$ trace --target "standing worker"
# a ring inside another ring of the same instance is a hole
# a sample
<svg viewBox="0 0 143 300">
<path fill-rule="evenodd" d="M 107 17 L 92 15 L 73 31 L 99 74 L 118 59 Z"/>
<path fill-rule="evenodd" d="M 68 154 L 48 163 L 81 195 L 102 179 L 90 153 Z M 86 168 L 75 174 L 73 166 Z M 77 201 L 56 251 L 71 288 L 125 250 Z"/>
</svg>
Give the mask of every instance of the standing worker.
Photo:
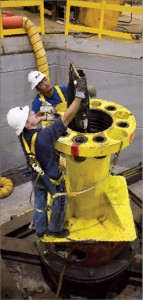
<svg viewBox="0 0 143 300">
<path fill-rule="evenodd" d="M 56 153 L 54 149 L 54 144 L 65 131 L 68 125 L 74 117 L 80 107 L 81 99 L 85 99 L 85 92 L 87 87 L 86 78 L 79 78 L 76 83 L 76 91 L 74 100 L 66 111 L 63 116 L 58 118 L 55 123 L 42 129 L 37 128 L 38 123 L 46 119 L 46 116 L 38 116 L 33 112 L 29 112 L 29 106 L 21 107 L 16 107 L 10 110 L 7 115 L 8 125 L 15 129 L 20 141 L 29 165 L 32 166 L 32 176 L 34 184 L 34 200 L 33 221 L 36 232 L 39 237 L 45 234 L 55 236 L 61 238 L 65 237 L 69 235 L 69 230 L 63 228 L 67 203 L 67 196 L 56 194 L 65 192 L 65 185 L 59 169 L 58 163 L 56 159 Z M 51 208 L 51 217 L 48 225 L 47 214 L 47 191 L 52 195 L 53 201 Z M 37 176 L 34 166 L 38 166 L 41 170 L 39 178 Z"/>
<path fill-rule="evenodd" d="M 45 112 L 53 114 L 56 112 L 54 108 L 57 105 L 63 102 L 67 102 L 68 87 L 69 86 L 65 85 L 52 86 L 51 82 L 47 79 L 45 74 L 39 71 L 31 71 L 28 76 L 28 81 L 30 85 L 32 90 L 35 88 L 38 93 L 34 99 L 32 103 L 32 111 L 34 111 L 37 115 L 41 115 L 40 114 L 39 112 L 43 113 Z M 94 85 L 90 85 L 92 86 L 88 86 L 88 90 L 90 97 L 96 97 L 96 89 Z M 41 105 L 45 106 L 47 107 L 41 107 L 43 106 Z"/>
<path fill-rule="evenodd" d="M 31 71 L 28 76 L 28 81 L 30 84 L 32 91 L 35 87 L 38 93 L 32 103 L 32 112 L 33 110 L 36 114 L 39 112 L 42 105 L 46 105 L 47 109 L 47 111 L 44 110 L 44 112 L 50 113 L 54 113 L 56 111 L 52 108 L 54 107 L 60 103 L 65 102 L 67 99 L 67 87 L 66 85 L 52 86 L 51 82 L 47 79 L 45 74 L 40 72 L 41 71 Z M 47 105 L 48 103 L 49 107 Z"/>
</svg>

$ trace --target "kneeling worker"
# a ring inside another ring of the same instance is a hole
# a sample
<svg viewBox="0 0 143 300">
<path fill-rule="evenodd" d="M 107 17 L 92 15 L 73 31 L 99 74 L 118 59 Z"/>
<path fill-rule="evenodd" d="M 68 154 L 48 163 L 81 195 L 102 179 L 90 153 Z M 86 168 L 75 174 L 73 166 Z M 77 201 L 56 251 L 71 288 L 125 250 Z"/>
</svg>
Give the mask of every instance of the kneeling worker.
<svg viewBox="0 0 143 300">
<path fill-rule="evenodd" d="M 33 165 L 30 161 L 33 154 L 42 171 L 38 179 L 36 171 L 32 169 L 32 180 L 34 183 L 34 200 L 33 221 L 37 236 L 41 237 L 45 234 L 55 236 L 61 238 L 68 236 L 70 232 L 64 228 L 63 229 L 67 203 L 67 196 L 56 194 L 65 192 L 65 185 L 62 179 L 57 160 L 56 159 L 56 153 L 54 149 L 54 144 L 66 130 L 66 128 L 76 114 L 80 106 L 81 100 L 85 98 L 85 92 L 87 88 L 86 79 L 80 78 L 77 81 L 76 86 L 75 99 L 66 111 L 63 116 L 57 119 L 54 124 L 43 129 L 37 128 L 38 123 L 46 119 L 46 116 L 37 117 L 35 113 L 29 111 L 29 106 L 12 108 L 7 115 L 8 125 L 15 129 L 20 141 L 29 165 Z M 50 221 L 47 220 L 47 191 L 52 195 L 54 200 L 52 204 Z"/>
</svg>

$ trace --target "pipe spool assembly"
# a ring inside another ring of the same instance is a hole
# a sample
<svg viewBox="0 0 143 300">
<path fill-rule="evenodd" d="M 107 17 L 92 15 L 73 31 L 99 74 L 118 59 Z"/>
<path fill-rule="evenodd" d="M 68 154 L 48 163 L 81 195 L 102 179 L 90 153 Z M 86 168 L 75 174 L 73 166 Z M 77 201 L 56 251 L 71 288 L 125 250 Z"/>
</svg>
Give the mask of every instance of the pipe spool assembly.
<svg viewBox="0 0 143 300">
<path fill-rule="evenodd" d="M 61 285 L 66 296 L 71 295 L 99 299 L 103 299 L 111 288 L 119 283 L 133 259 L 138 247 L 138 242 L 132 214 L 126 181 L 124 177 L 113 175 L 112 171 L 121 151 L 131 143 L 135 135 L 136 121 L 132 113 L 126 108 L 114 102 L 101 99 L 90 99 L 88 112 L 85 103 L 81 104 L 81 111 L 79 111 L 64 135 L 55 143 L 55 149 L 65 154 L 66 158 L 66 185 L 68 196 L 68 201 L 65 225 L 70 231 L 70 235 L 66 238 L 60 239 L 45 235 L 37 245 L 41 258 L 53 281 L 59 287 Z M 84 106 L 88 116 L 88 123 L 87 130 L 77 131 L 76 128 L 82 128 L 81 124 L 78 125 L 76 118 L 81 112 L 85 116 Z M 66 103 L 62 103 L 56 106 L 59 115 L 62 115 L 66 109 Z M 113 154 L 115 155 L 110 168 L 110 161 Z M 86 104 L 88 103 L 88 96 L 85 100 Z M 69 89 L 71 88 L 69 80 Z M 42 245 L 44 242 L 44 249 Z"/>
<path fill-rule="evenodd" d="M 60 239 L 46 235 L 37 242 L 37 246 L 46 276 L 49 274 L 57 289 L 57 299 L 61 288 L 68 299 L 69 295 L 97 299 L 102 299 L 106 297 L 107 292 L 111 290 L 114 286 L 118 285 L 133 260 L 138 248 L 138 241 L 131 209 L 127 186 L 125 178 L 121 176 L 113 175 L 112 171 L 120 153 L 120 151 L 129 146 L 135 135 L 136 121 L 132 113 L 126 108 L 114 102 L 101 99 L 90 99 L 87 92 L 85 104 L 82 99 L 81 109 L 70 125 L 66 132 L 55 144 L 55 149 L 60 152 L 64 153 L 66 157 L 66 176 L 65 174 L 67 193 L 69 193 L 65 225 L 70 231 L 70 235 L 66 238 Z M 45 51 L 39 34 L 36 28 L 31 21 L 24 17 L 20 17 L 22 21 L 19 27 L 24 27 L 29 37 L 36 59 L 37 65 L 37 69 L 45 74 L 49 79 L 49 73 L 48 64 Z M 70 103 L 62 103 L 56 106 L 59 115 L 62 115 Z M 68 88 L 70 101 L 73 102 L 73 85 L 72 78 L 69 82 Z M 88 118 L 88 126 L 83 128 L 85 118 Z M 111 155 L 115 154 L 111 166 L 110 165 Z M 80 76 L 85 76 L 82 70 L 78 70 Z M 79 116 L 82 117 L 82 126 L 79 122 Z M 6 26 L 5 21 L 3 16 L 3 25 Z M 12 16 L 6 16 L 10 18 L 12 24 Z"/>
</svg>

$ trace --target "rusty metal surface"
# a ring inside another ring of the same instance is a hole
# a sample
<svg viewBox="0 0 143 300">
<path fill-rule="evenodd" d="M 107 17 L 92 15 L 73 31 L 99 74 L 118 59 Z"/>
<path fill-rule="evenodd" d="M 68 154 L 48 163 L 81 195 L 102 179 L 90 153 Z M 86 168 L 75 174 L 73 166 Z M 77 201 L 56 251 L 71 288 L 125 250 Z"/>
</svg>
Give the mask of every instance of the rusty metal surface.
<svg viewBox="0 0 143 300">
<path fill-rule="evenodd" d="M 78 267 L 84 267 L 91 268 L 103 265 L 104 264 L 108 263 L 120 254 L 122 250 L 126 247 L 127 242 L 92 242 L 94 241 L 86 243 L 84 242 L 79 242 L 61 243 L 54 243 L 48 243 L 48 246 L 46 250 L 51 253 L 54 260 L 58 260 L 62 262 L 64 261 L 64 251 L 67 251 L 71 253 L 68 256 L 68 264 Z"/>
<path fill-rule="evenodd" d="M 120 273 L 129 266 L 138 250 L 138 246 L 139 244 L 137 239 L 136 241 L 129 243 L 126 244 L 126 246 L 122 252 L 118 256 L 108 263 L 108 267 L 107 268 L 107 264 L 102 265 L 95 268 L 90 268 L 84 267 L 84 273 L 82 267 L 79 267 L 73 266 L 68 262 L 67 268 L 65 274 L 65 278 L 69 279 L 74 281 L 75 280 L 86 283 L 91 281 L 92 282 L 95 280 L 99 282 L 99 281 L 104 282 L 108 277 L 108 279 L 114 277 L 115 275 Z M 47 243 L 47 251 L 45 251 L 45 246 L 43 251 L 41 242 L 38 242 L 37 246 L 40 253 L 40 255 L 43 260 L 44 264 L 54 270 L 55 274 L 56 274 L 60 273 L 65 262 L 65 259 L 62 263 L 61 260 L 56 260 L 52 253 L 49 249 Z M 92 277 L 91 275 L 91 269 L 92 270 Z"/>
</svg>

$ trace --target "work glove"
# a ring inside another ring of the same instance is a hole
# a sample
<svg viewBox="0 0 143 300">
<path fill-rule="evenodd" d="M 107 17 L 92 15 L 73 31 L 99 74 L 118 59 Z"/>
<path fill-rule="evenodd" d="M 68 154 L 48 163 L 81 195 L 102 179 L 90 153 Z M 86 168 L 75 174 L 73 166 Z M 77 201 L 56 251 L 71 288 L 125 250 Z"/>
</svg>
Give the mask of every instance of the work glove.
<svg viewBox="0 0 143 300">
<path fill-rule="evenodd" d="M 85 93 L 87 89 L 87 84 L 86 77 L 81 77 L 83 78 L 79 78 L 74 81 L 75 89 L 76 87 L 75 97 L 77 98 L 84 99 L 85 97 Z"/>
<path fill-rule="evenodd" d="M 57 112 L 55 108 L 49 103 L 46 103 L 46 105 L 40 107 L 40 112 L 45 113 L 51 114 L 55 114 Z"/>
</svg>

